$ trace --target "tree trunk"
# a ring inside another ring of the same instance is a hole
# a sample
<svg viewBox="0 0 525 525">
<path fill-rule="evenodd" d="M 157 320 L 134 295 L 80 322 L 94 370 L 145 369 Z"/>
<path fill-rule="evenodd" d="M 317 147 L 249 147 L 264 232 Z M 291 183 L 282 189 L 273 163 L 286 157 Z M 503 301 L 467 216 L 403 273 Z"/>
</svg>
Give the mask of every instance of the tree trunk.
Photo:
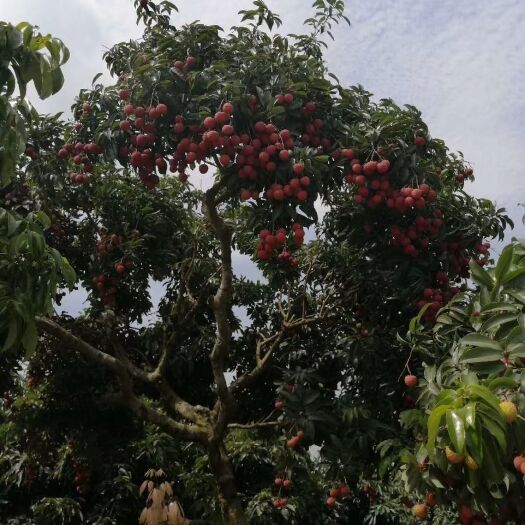
<svg viewBox="0 0 525 525">
<path fill-rule="evenodd" d="M 249 525 L 235 486 L 235 480 L 233 470 L 223 443 L 211 443 L 209 447 L 208 452 L 210 467 L 218 485 L 219 497 L 223 518 L 224 525 Z"/>
</svg>

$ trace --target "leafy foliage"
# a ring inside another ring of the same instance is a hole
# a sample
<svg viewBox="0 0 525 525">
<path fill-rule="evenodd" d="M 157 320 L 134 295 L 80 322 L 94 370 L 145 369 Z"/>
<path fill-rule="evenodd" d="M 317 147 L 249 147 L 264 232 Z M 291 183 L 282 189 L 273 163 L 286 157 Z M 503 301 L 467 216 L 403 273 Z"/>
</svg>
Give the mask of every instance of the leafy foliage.
<svg viewBox="0 0 525 525">
<path fill-rule="evenodd" d="M 463 186 L 474 177 L 470 165 L 430 133 L 417 108 L 374 99 L 361 87 L 346 88 L 325 68 L 322 37 L 346 17 L 341 0 L 316 1 L 308 35 L 276 35 L 282 19 L 259 0 L 229 32 L 197 22 L 181 27 L 172 26 L 173 3 L 134 0 L 138 20 L 146 24 L 143 39 L 116 44 L 104 57 L 116 85 L 93 84 L 80 92 L 72 108 L 75 122 L 64 122 L 59 115 L 37 116 L 19 122 L 26 151 L 3 181 L 0 223 L 0 327 L 3 403 L 0 411 L 1 519 L 8 523 L 135 524 L 143 504 L 138 489 L 146 471 L 144 523 L 180 522 L 182 512 L 215 523 L 407 524 L 429 509 L 433 523 L 450 524 L 453 505 L 468 500 L 486 514 L 494 513 L 506 487 L 515 512 L 520 512 L 518 481 L 504 468 L 520 440 L 509 433 L 499 395 L 518 396 L 522 337 L 523 245 L 508 248 L 492 271 L 488 239 L 501 237 L 510 220 L 489 201 L 468 196 Z M 40 80 L 42 97 L 55 90 L 67 52 L 49 36 L 33 50 L 52 80 Z M 87 291 L 86 308 L 76 319 L 58 311 L 67 286 Z M 403 388 L 401 376 L 424 368 L 418 401 Z M 441 450 L 447 446 L 473 467 L 448 466 Z M 248 261 L 265 279 L 241 276 L 233 262 Z M 428 503 L 416 504 L 402 493 L 405 486 Z M 481 285 L 479 291 L 468 291 L 470 274 Z M 447 477 L 454 479 L 454 495 L 445 489 Z M 319 220 L 319 203 L 327 213 Z"/>
<path fill-rule="evenodd" d="M 512 465 L 512 458 L 522 454 L 523 419 L 517 415 L 522 411 L 524 400 L 522 390 L 525 331 L 524 318 L 523 275 L 525 271 L 525 245 L 518 240 L 504 249 L 495 267 L 487 271 L 480 268 L 473 271 L 472 275 L 478 286 L 476 293 L 469 292 L 462 295 L 441 311 L 430 339 L 427 334 L 419 334 L 416 326 L 410 339 L 416 350 L 423 348 L 427 356 L 444 355 L 444 359 L 425 363 L 425 381 L 422 381 L 419 405 L 425 416 L 417 425 L 410 425 L 413 429 L 426 435 L 426 440 L 419 445 L 418 455 L 428 456 L 430 467 L 425 474 L 417 473 L 412 458 L 406 468 L 406 480 L 412 490 L 432 489 L 442 494 L 443 498 L 453 500 L 487 516 L 500 516 L 508 520 L 523 515 L 521 471 Z"/>
</svg>

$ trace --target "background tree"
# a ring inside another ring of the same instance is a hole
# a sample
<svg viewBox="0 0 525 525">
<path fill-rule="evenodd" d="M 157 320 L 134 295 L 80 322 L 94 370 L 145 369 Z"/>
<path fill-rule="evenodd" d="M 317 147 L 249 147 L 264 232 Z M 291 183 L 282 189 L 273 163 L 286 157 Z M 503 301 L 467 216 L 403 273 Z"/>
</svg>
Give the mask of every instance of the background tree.
<svg viewBox="0 0 525 525">
<path fill-rule="evenodd" d="M 143 504 L 136 489 L 148 468 L 164 470 L 162 498 L 149 503 L 142 516 L 149 524 L 176 518 L 161 513 L 179 500 L 188 515 L 219 523 L 411 523 L 413 518 L 401 509 L 404 488 L 396 475 L 400 462 L 414 446 L 413 421 L 424 424 L 423 412 L 400 413 L 417 402 L 405 389 L 414 386 L 411 372 L 419 370 L 421 358 L 401 337 L 420 308 L 421 333 L 431 329 L 440 308 L 466 288 L 470 262 L 477 272 L 490 261 L 486 239 L 502 235 L 508 220 L 489 201 L 472 198 L 462 188 L 473 175 L 468 164 L 431 135 L 415 107 L 400 108 L 387 99 L 376 104 L 362 87 L 344 88 L 323 63 L 323 34 L 345 17 L 343 2 L 318 0 L 308 34 L 283 36 L 270 32 L 282 22 L 259 1 L 242 14 L 244 24 L 228 31 L 198 23 L 176 28 L 171 25 L 172 3 L 135 2 L 138 16 L 146 25 L 143 39 L 115 45 L 104 57 L 118 83 L 81 91 L 72 109 L 76 122 L 66 123 L 57 116 L 34 117 L 28 124 L 28 149 L 2 191 L 6 208 L 0 220 L 2 365 L 6 372 L 2 413 L 2 518 L 9 523 L 135 523 Z M 85 311 L 74 319 L 59 309 L 66 285 L 85 288 L 90 293 Z M 258 281 L 236 274 L 232 261 L 238 252 L 249 256 L 265 277 Z M 152 305 L 151 281 L 164 283 L 156 319 L 145 322 Z M 435 518 L 447 522 L 450 506 L 438 510 Z M 385 476 L 395 481 L 383 490 Z"/>
</svg>

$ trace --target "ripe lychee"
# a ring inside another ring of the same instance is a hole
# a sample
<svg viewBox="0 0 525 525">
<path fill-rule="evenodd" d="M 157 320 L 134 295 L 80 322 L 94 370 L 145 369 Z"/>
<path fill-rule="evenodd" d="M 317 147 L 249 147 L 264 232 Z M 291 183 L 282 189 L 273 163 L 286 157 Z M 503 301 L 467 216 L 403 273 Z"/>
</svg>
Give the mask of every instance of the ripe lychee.
<svg viewBox="0 0 525 525">
<path fill-rule="evenodd" d="M 505 421 L 508 423 L 512 423 L 516 420 L 518 416 L 517 407 L 513 402 L 509 401 L 502 401 L 499 405 L 503 413 Z"/>
<path fill-rule="evenodd" d="M 426 505 L 421 503 L 420 504 L 416 504 L 412 507 L 411 511 L 414 516 L 420 519 L 426 519 L 428 516 L 428 509 Z"/>
<path fill-rule="evenodd" d="M 414 388 L 416 387 L 418 383 L 418 379 L 417 376 L 410 374 L 408 375 L 406 375 L 404 379 L 405 385 L 409 388 Z"/>
<path fill-rule="evenodd" d="M 463 462 L 465 457 L 461 455 L 454 452 L 451 448 L 447 447 L 446 446 L 445 451 L 446 457 L 449 462 L 453 464 L 459 464 Z"/>
</svg>

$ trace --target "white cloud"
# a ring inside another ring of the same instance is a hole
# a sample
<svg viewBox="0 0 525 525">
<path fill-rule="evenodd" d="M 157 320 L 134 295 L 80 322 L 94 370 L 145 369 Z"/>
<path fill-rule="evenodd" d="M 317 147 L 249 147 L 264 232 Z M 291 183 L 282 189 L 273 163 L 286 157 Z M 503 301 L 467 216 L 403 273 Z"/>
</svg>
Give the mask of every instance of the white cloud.
<svg viewBox="0 0 525 525">
<path fill-rule="evenodd" d="M 385 0 L 350 4 L 351 29 L 339 28 L 336 42 L 328 53 L 330 65 L 339 78 L 348 83 L 359 83 L 379 97 L 389 97 L 401 104 L 410 103 L 421 109 L 433 135 L 444 138 L 452 150 L 461 150 L 473 165 L 477 179 L 468 189 L 478 195 L 492 199 L 509 209 L 513 217 L 519 221 L 515 233 L 523 235 L 524 231 L 516 204 L 525 199 L 522 181 L 521 146 L 525 139 L 525 104 L 522 94 L 525 84 L 525 69 L 522 64 L 525 47 L 525 35 L 522 29 L 525 18 L 525 4 L 520 0 L 482 1 L 474 3 L 454 0 L 414 2 L 410 0 L 399 0 L 394 3 Z"/>
</svg>

